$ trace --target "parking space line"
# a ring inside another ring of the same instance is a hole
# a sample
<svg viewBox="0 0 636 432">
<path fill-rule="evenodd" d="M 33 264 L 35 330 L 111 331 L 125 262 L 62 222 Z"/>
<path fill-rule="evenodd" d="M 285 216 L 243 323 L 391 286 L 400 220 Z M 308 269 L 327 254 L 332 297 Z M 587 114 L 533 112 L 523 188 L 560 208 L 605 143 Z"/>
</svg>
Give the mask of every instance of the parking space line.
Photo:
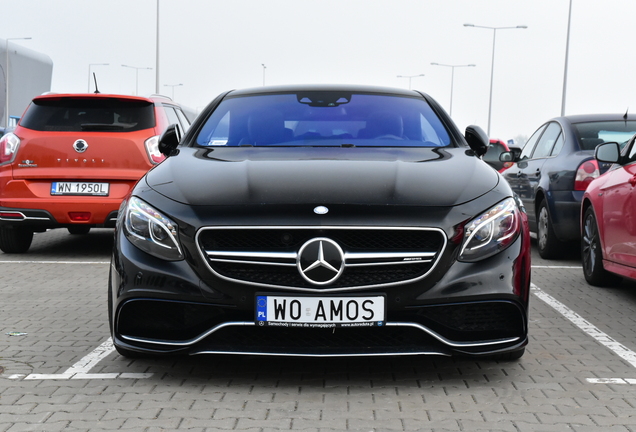
<svg viewBox="0 0 636 432">
<path fill-rule="evenodd" d="M 575 312 L 539 288 L 536 284 L 531 283 L 531 289 L 533 294 L 561 314 L 572 323 L 604 346 L 612 351 L 632 366 L 636 368 L 636 353 L 623 345 L 602 331 Z M 610 378 L 587 378 L 587 382 L 591 383 L 612 384 L 636 384 L 636 379 Z"/>
<path fill-rule="evenodd" d="M 60 374 L 43 374 L 13 375 L 8 378 L 13 379 L 17 379 L 22 378 L 26 380 L 56 380 L 79 379 L 115 379 L 119 378 L 130 379 L 142 379 L 151 377 L 154 373 L 104 373 L 92 374 L 88 372 L 102 360 L 115 351 L 112 340 L 113 339 L 109 338 L 107 340 L 64 372 Z"/>
<path fill-rule="evenodd" d="M 110 261 L 18 261 L 4 260 L 0 260 L 0 264 L 17 264 L 15 263 L 24 264 L 95 264 L 99 265 L 110 264 Z"/>
</svg>

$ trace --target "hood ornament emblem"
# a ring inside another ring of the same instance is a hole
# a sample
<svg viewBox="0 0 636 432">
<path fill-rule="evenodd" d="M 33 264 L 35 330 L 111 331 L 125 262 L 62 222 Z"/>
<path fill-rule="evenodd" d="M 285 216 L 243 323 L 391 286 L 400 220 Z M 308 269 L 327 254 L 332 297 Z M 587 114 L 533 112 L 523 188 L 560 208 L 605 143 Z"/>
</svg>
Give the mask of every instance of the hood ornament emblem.
<svg viewBox="0 0 636 432">
<path fill-rule="evenodd" d="M 88 147 L 88 145 L 85 140 L 79 139 L 75 141 L 73 145 L 74 150 L 79 153 L 82 153 L 86 151 Z"/>
<path fill-rule="evenodd" d="M 327 238 L 313 238 L 305 243 L 299 250 L 297 260 L 297 267 L 300 274 L 306 281 L 316 285 L 324 285 L 332 283 L 340 277 L 344 269 L 345 260 L 344 253 L 338 244 L 334 241 Z"/>
</svg>

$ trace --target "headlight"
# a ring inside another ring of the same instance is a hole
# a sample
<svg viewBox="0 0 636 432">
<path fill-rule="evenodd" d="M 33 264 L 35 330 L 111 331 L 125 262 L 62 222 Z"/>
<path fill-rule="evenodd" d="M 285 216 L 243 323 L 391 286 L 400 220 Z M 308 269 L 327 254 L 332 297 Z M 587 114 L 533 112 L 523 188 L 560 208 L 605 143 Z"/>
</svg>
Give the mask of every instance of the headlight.
<svg viewBox="0 0 636 432">
<path fill-rule="evenodd" d="M 140 249 L 156 257 L 166 260 L 174 261 L 184 259 L 178 240 L 177 224 L 145 202 L 136 197 L 131 197 L 128 202 L 125 211 L 124 232 L 128 240 Z"/>
<path fill-rule="evenodd" d="M 513 198 L 508 198 L 469 222 L 464 226 L 464 240 L 459 259 L 461 261 L 475 262 L 486 258 L 496 254 L 505 249 L 517 238 L 522 226 L 520 218 L 519 210 Z"/>
</svg>

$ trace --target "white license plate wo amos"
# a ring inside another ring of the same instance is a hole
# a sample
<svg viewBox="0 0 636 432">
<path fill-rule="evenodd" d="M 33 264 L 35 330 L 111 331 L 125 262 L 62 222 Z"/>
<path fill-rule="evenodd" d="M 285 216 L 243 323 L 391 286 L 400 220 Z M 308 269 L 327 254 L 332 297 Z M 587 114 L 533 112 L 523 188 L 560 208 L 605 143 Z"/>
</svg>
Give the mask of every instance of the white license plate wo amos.
<svg viewBox="0 0 636 432">
<path fill-rule="evenodd" d="M 256 300 L 256 320 L 258 325 L 297 327 L 344 327 L 383 326 L 385 318 L 385 296 L 347 297 L 275 296 L 257 295 Z"/>
<path fill-rule="evenodd" d="M 108 196 L 109 192 L 109 183 L 87 182 L 53 182 L 51 185 L 51 195 L 83 195 L 104 196 Z"/>
</svg>

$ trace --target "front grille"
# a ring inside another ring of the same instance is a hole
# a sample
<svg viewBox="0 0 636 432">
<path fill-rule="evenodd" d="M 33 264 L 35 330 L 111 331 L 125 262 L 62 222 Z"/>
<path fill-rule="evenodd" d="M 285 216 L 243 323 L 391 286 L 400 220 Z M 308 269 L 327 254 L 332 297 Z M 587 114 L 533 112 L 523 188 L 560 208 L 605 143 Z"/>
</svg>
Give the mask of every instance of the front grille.
<svg viewBox="0 0 636 432">
<path fill-rule="evenodd" d="M 324 290 L 371 287 L 416 280 L 425 276 L 432 270 L 442 253 L 446 244 L 446 235 L 440 229 L 368 228 L 321 227 L 313 228 L 295 227 L 247 228 L 204 228 L 197 234 L 197 241 L 203 257 L 213 273 L 229 280 L 278 288 L 297 288 L 313 290 Z M 313 239 L 322 239 L 337 244 L 341 250 L 344 260 L 342 273 L 332 281 L 313 283 L 299 271 L 299 251 Z"/>
</svg>

